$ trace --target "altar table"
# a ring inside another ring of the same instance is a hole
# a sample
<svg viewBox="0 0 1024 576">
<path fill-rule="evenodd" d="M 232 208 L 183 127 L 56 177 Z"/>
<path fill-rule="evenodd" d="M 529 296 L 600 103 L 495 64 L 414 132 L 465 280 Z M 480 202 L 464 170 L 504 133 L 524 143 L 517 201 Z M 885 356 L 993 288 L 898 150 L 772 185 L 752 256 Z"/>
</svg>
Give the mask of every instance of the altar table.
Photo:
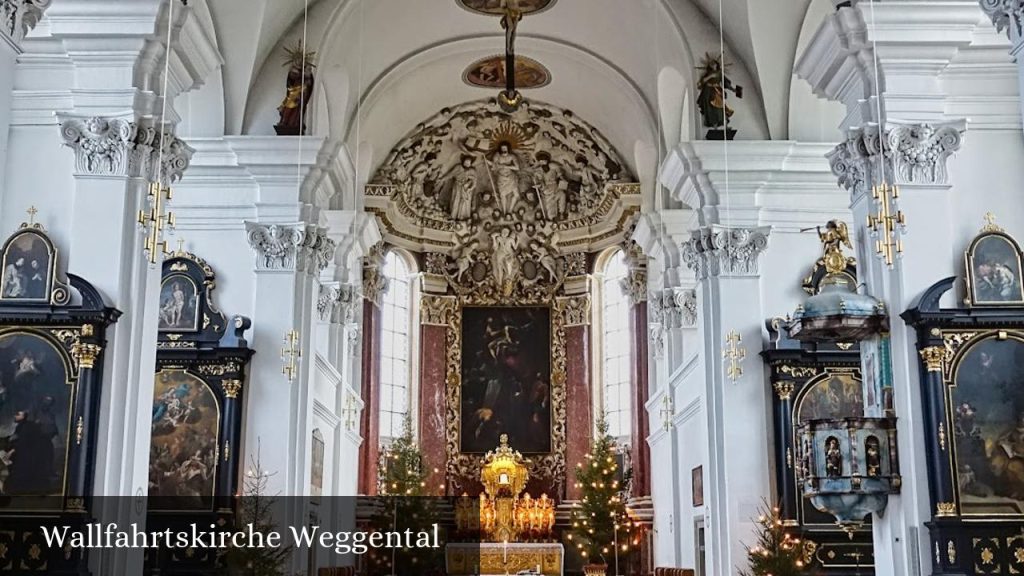
<svg viewBox="0 0 1024 576">
<path fill-rule="evenodd" d="M 522 570 L 534 570 L 539 566 L 544 576 L 562 576 L 564 567 L 564 547 L 557 543 L 511 543 L 505 544 L 499 543 L 485 543 L 447 544 L 446 549 L 446 567 L 448 576 L 498 576 L 513 575 Z"/>
</svg>

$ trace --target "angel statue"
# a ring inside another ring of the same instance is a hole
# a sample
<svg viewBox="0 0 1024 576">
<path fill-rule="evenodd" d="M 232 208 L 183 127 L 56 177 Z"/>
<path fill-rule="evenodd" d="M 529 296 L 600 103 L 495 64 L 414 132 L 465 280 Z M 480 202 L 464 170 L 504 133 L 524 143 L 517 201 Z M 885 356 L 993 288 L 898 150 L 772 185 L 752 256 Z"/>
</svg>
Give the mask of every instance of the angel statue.
<svg viewBox="0 0 1024 576">
<path fill-rule="evenodd" d="M 819 225 L 816 229 L 823 246 L 823 255 L 822 259 L 828 274 L 839 274 L 845 272 L 848 265 L 848 259 L 843 252 L 843 245 L 852 250 L 853 246 L 850 239 L 847 223 L 836 220 L 831 220 L 826 225 L 824 231 Z"/>
<path fill-rule="evenodd" d="M 284 65 L 289 67 L 286 95 L 282 103 L 279 107 L 280 118 L 279 122 L 275 127 L 277 134 L 283 136 L 306 135 L 305 115 L 313 90 L 316 52 L 307 52 L 304 45 L 301 41 L 293 48 L 285 48 L 286 57 Z"/>
<path fill-rule="evenodd" d="M 707 53 L 699 69 L 701 76 L 698 82 L 698 106 L 703 119 L 704 126 L 710 129 L 707 133 L 706 140 L 731 140 L 735 137 L 736 131 L 728 127 L 728 120 L 734 115 L 734 110 L 728 106 L 726 91 L 732 90 L 738 99 L 743 97 L 743 90 L 741 86 L 733 84 L 729 78 L 724 74 L 722 59 Z M 725 68 L 730 64 L 726 63 Z"/>
</svg>

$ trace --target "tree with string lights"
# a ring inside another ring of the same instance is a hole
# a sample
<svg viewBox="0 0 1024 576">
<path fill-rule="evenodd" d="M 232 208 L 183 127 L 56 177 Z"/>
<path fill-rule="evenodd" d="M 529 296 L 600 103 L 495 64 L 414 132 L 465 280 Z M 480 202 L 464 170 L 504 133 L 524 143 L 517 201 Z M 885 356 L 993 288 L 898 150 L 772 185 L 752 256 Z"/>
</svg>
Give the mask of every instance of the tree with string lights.
<svg viewBox="0 0 1024 576">
<path fill-rule="evenodd" d="M 585 460 L 577 465 L 576 476 L 576 487 L 581 491 L 581 500 L 572 513 L 572 527 L 567 536 L 570 548 L 575 548 L 586 563 L 592 566 L 624 564 L 638 543 L 638 528 L 631 518 L 626 503 L 625 487 L 629 484 L 630 471 L 621 474 L 617 462 L 618 447 L 614 438 L 608 434 L 608 423 L 603 415 L 597 423 L 597 437 Z"/>
<path fill-rule="evenodd" d="M 787 530 L 779 507 L 764 502 L 757 522 L 759 526 L 757 544 L 747 548 L 749 571 L 742 571 L 741 576 L 803 576 L 810 574 L 811 564 L 813 560 L 814 544 L 791 535 Z"/>
<path fill-rule="evenodd" d="M 270 479 L 277 473 L 268 471 L 262 468 L 259 448 L 256 456 L 244 475 L 242 494 L 238 495 L 235 525 L 241 527 L 251 524 L 255 533 L 268 534 L 277 530 L 274 519 L 275 511 L 281 512 L 277 505 L 277 499 L 266 494 Z M 228 549 L 224 559 L 229 573 L 233 576 L 283 576 L 289 573 L 287 567 L 294 549 L 286 544 L 279 547 L 233 547 Z"/>
</svg>

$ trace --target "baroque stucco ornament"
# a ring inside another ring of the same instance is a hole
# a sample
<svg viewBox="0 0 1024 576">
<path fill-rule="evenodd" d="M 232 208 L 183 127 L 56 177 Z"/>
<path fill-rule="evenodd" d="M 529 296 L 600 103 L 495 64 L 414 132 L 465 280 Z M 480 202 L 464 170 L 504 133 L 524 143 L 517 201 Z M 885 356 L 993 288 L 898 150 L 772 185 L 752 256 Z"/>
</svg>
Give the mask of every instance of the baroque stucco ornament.
<svg viewBox="0 0 1024 576">
<path fill-rule="evenodd" d="M 321 286 L 317 305 L 318 315 L 321 321 L 344 325 L 355 323 L 357 306 L 360 301 L 357 287 L 352 285 L 340 283 L 332 283 Z"/>
<path fill-rule="evenodd" d="M 53 0 L 0 0 L 0 15 L 3 19 L 4 31 L 16 44 L 20 43 L 26 36 L 38 23 L 44 12 L 51 4 Z"/>
<path fill-rule="evenodd" d="M 881 180 L 878 166 L 884 166 L 886 180 L 898 184 L 926 184 L 943 185 L 948 183 L 947 159 L 961 148 L 966 125 L 964 121 L 936 124 L 890 124 L 881 140 L 877 125 L 851 129 L 847 134 L 847 139 L 827 154 L 833 173 L 837 176 L 840 185 L 847 189 L 855 197 L 870 192 L 871 185 Z"/>
<path fill-rule="evenodd" d="M 979 5 L 1000 32 L 1007 30 L 1012 41 L 1019 41 L 1024 31 L 1024 0 L 979 0 Z"/>
<path fill-rule="evenodd" d="M 606 242 L 639 207 L 640 190 L 621 158 L 601 134 L 569 111 L 532 101 L 511 115 L 501 111 L 493 101 L 477 101 L 445 109 L 421 125 L 394 148 L 366 189 L 368 211 L 378 216 L 387 241 L 431 254 L 427 272 L 445 278 L 456 294 L 483 300 L 498 298 L 523 302 L 546 300 L 557 291 L 567 275 L 579 273 L 579 257 L 564 255 L 588 250 L 596 237 Z"/>
<path fill-rule="evenodd" d="M 91 117 L 87 118 L 59 115 L 63 143 L 75 151 L 77 174 L 137 177 L 153 182 L 159 178 L 162 184 L 169 185 L 181 179 L 191 160 L 194 150 L 183 141 L 174 135 L 170 127 L 158 127 L 147 121 L 139 122 L 116 118 Z"/>
<path fill-rule="evenodd" d="M 327 236 L 326 228 L 301 222 L 292 224 L 267 224 L 246 221 L 245 224 L 248 241 L 254 252 L 257 271 L 292 271 L 316 274 L 324 270 L 330 262 L 336 249 L 336 242 Z"/>
<path fill-rule="evenodd" d="M 716 225 L 692 231 L 692 239 L 682 244 L 682 258 L 685 264 L 696 273 L 698 279 L 705 279 L 711 277 L 735 275 L 744 276 L 753 276 L 758 274 L 758 259 L 767 247 L 771 227 L 741 228 L 724 227 Z"/>
</svg>

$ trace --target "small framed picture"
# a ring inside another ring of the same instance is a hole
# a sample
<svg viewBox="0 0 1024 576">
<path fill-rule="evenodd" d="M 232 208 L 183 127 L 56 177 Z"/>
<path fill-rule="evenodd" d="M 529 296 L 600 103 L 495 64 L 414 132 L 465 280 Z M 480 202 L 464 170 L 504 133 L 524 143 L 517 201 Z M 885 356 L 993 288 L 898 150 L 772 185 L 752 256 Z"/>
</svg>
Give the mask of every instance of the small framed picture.
<svg viewBox="0 0 1024 576">
<path fill-rule="evenodd" d="M 703 466 L 698 466 L 692 470 L 692 501 L 694 507 L 700 507 L 704 505 L 703 480 Z"/>
<path fill-rule="evenodd" d="M 972 306 L 1005 306 L 1024 305 L 1024 280 L 1022 272 L 1022 252 L 1016 241 L 1000 229 L 990 223 L 972 243 L 965 254 L 968 292 L 967 301 Z"/>
</svg>

